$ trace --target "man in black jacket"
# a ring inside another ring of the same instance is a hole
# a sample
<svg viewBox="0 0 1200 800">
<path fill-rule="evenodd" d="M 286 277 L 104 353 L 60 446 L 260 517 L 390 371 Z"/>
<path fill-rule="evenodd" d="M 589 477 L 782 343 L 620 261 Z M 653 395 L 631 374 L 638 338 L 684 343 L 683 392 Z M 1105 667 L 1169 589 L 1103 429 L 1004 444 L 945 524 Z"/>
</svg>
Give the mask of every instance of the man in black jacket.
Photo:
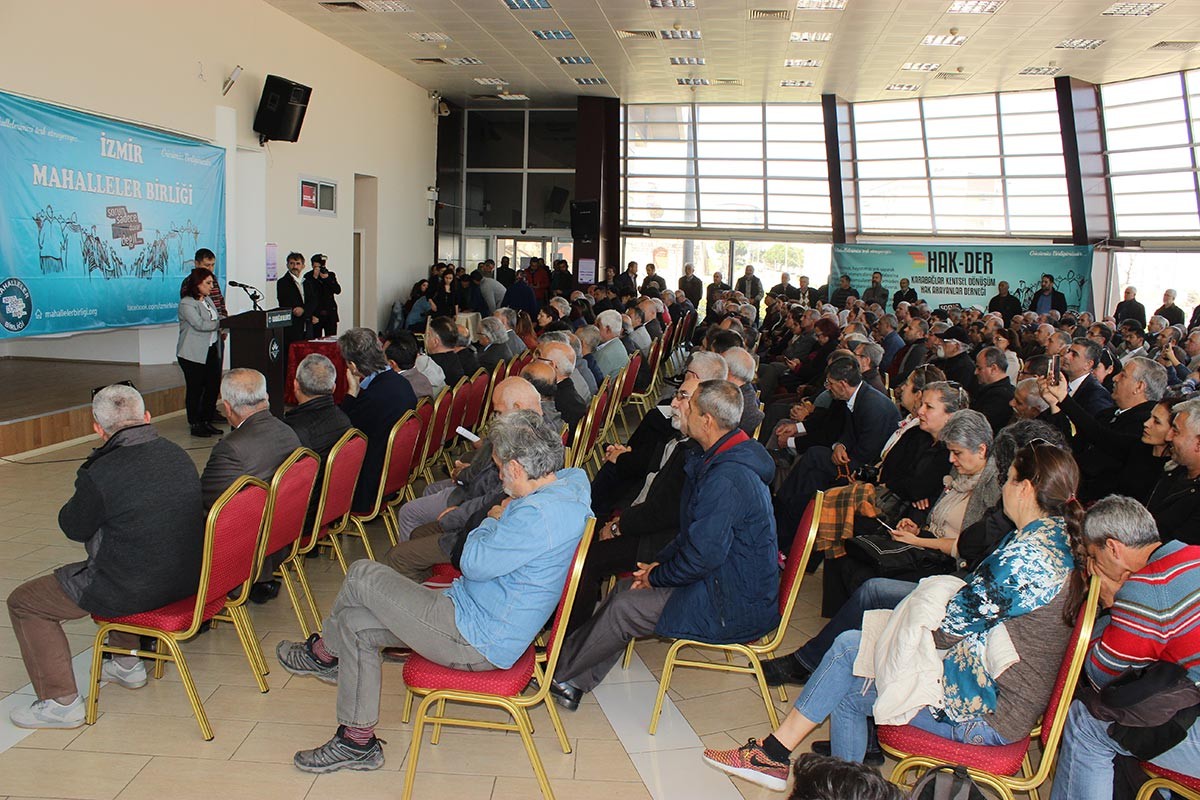
<svg viewBox="0 0 1200 800">
<path fill-rule="evenodd" d="M 282 308 L 290 308 L 292 313 L 292 324 L 285 331 L 285 342 L 289 344 L 294 341 L 306 339 L 315 309 L 315 300 L 301 276 L 305 265 L 305 258 L 301 253 L 291 252 L 286 259 L 287 271 L 276 280 L 276 294 L 278 306 Z"/>
<path fill-rule="evenodd" d="M 416 407 L 416 396 L 406 378 L 390 369 L 374 330 L 359 327 L 350 329 L 339 337 L 338 345 L 347 366 L 348 390 L 340 405 L 352 424 L 367 436 L 367 449 L 355 489 L 352 504 L 353 510 L 363 512 L 370 510 L 376 501 L 391 429 L 406 412 Z"/>
<path fill-rule="evenodd" d="M 579 424 L 587 414 L 588 404 L 584 402 L 575 387 L 573 376 L 575 368 L 575 354 L 571 345 L 553 341 L 540 342 L 535 360 L 546 363 L 554 369 L 555 375 L 554 403 L 564 422 L 566 422 L 573 437 Z"/>
<path fill-rule="evenodd" d="M 1093 416 L 1101 416 L 1113 407 L 1113 397 L 1091 373 L 1100 359 L 1101 346 L 1087 338 L 1076 338 L 1061 354 L 1061 368 L 1068 395 L 1082 408 Z"/>
<path fill-rule="evenodd" d="M 1040 290 L 1034 294 L 1031 298 L 1028 310 L 1043 315 L 1047 314 L 1051 311 L 1057 311 L 1061 314 L 1065 314 L 1067 310 L 1065 295 L 1055 289 L 1055 278 L 1049 274 L 1044 274 L 1041 278 Z"/>
<path fill-rule="evenodd" d="M 303 282 L 303 295 L 312 299 L 311 320 L 313 338 L 320 338 L 336 335 L 339 319 L 336 296 L 342 292 L 335 273 L 326 269 L 327 257 L 318 253 L 311 257 L 312 270 L 305 275 Z"/>
<path fill-rule="evenodd" d="M 972 385 L 975 373 L 975 363 L 968 352 L 969 340 L 967 332 L 961 326 L 952 326 L 944 331 L 931 330 L 927 337 L 937 344 L 937 355 L 932 361 L 946 376 L 947 380 L 956 382 L 966 389 Z"/>
<path fill-rule="evenodd" d="M 1143 304 L 1136 300 L 1137 291 L 1135 286 L 1126 286 L 1123 301 L 1117 305 L 1114 314 L 1114 318 L 1118 324 L 1127 319 L 1134 319 L 1138 324 L 1139 329 L 1145 330 L 1147 322 L 1146 310 Z"/>
<path fill-rule="evenodd" d="M 1010 325 L 1012 318 L 1022 312 L 1020 301 L 1014 295 L 1010 294 L 1008 282 L 1002 280 L 997 285 L 997 294 L 989 300 L 988 313 L 1000 313 L 1006 328 Z"/>
<path fill-rule="evenodd" d="M 1173 538 L 1195 545 L 1200 545 L 1200 526 L 1195 525 L 1200 516 L 1200 399 L 1192 399 L 1174 406 L 1175 415 L 1168 438 L 1176 468 L 1164 474 L 1155 487 L 1146 505 L 1155 519 L 1158 528 L 1164 539 Z"/>
<path fill-rule="evenodd" d="M 59 526 L 71 541 L 83 543 L 88 557 L 18 586 L 6 598 L 14 634 L 37 697 L 31 705 L 15 705 L 10 715 L 14 724 L 24 728 L 78 728 L 85 723 L 84 699 L 78 695 L 68 642 L 60 623 L 94 614 L 110 618 L 154 610 L 195 593 L 201 568 L 204 519 L 199 480 L 192 459 L 177 445 L 157 435 L 139 393 L 131 387 L 116 384 L 99 391 L 92 400 L 93 428 L 103 442 L 77 470 L 74 494 L 59 512 Z M 146 668 L 135 655 L 121 655 L 103 663 L 102 678 L 133 690 L 147 683 Z M 108 644 L 132 651 L 140 648 L 138 635 L 111 633 Z"/>
<path fill-rule="evenodd" d="M 458 340 L 457 326 L 453 318 L 441 316 L 429 318 L 424 341 L 426 355 L 444 370 L 446 386 L 453 388 L 466 374 L 463 361 L 456 351 Z"/>
<path fill-rule="evenodd" d="M 310 501 L 306 530 L 310 530 L 320 501 L 321 487 L 326 462 L 331 449 L 352 426 L 348 417 L 334 402 L 333 395 L 336 383 L 336 368 L 328 358 L 314 352 L 305 357 L 298 366 L 294 382 L 294 390 L 299 406 L 285 413 L 284 423 L 294 430 L 301 445 L 315 451 L 322 461 Z"/>
<path fill-rule="evenodd" d="M 512 286 L 516 281 L 516 272 L 510 265 L 510 260 L 509 256 L 503 256 L 500 261 L 500 265 L 496 270 L 496 278 L 506 289 Z"/>
<path fill-rule="evenodd" d="M 984 347 L 975 358 L 975 385 L 971 395 L 971 408 L 983 414 L 988 420 L 994 435 L 1012 419 L 1012 408 L 1010 404 L 1016 390 L 1006 373 L 1007 359 L 1003 351 L 996 347 Z"/>
<path fill-rule="evenodd" d="M 699 307 L 704 290 L 704 286 L 702 280 L 694 275 L 694 266 L 690 263 L 684 265 L 684 275 L 679 279 L 678 286 L 679 291 L 688 299 L 695 308 Z"/>
</svg>

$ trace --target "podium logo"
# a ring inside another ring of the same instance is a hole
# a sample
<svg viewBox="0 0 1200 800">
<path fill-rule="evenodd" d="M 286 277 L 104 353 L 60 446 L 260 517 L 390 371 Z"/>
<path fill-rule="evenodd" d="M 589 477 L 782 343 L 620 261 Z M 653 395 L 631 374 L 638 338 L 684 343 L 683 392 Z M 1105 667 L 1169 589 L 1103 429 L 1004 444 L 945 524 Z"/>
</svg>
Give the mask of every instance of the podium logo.
<svg viewBox="0 0 1200 800">
<path fill-rule="evenodd" d="M 9 278 L 0 284 L 0 324 L 9 332 L 20 332 L 27 326 L 31 318 L 32 306 L 31 295 L 25 284 L 17 278 Z"/>
<path fill-rule="evenodd" d="M 268 349 L 269 356 L 272 361 L 277 361 L 281 353 L 281 348 L 278 339 L 272 339 Z"/>
</svg>

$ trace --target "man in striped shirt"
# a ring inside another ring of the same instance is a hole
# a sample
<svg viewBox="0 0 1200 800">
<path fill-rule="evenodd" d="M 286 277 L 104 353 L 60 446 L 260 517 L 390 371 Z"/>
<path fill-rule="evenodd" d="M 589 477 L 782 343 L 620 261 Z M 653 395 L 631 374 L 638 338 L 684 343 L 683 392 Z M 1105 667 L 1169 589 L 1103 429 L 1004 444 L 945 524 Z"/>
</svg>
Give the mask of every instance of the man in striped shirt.
<svg viewBox="0 0 1200 800">
<path fill-rule="evenodd" d="M 1111 616 L 1097 621 L 1085 669 L 1086 677 L 1099 689 L 1125 672 L 1165 660 L 1185 667 L 1191 680 L 1200 682 L 1200 548 L 1177 541 L 1161 543 L 1153 517 L 1136 500 L 1113 495 L 1098 502 L 1089 512 L 1083 528 L 1089 571 L 1101 580 L 1101 605 L 1110 608 Z M 1107 734 L 1109 723 L 1095 719 L 1079 700 L 1070 707 L 1051 800 L 1105 800 L 1113 795 L 1113 757 L 1130 754 Z M 1178 773 L 1200 778 L 1200 722 L 1195 723 L 1182 743 L 1154 758 L 1153 763 Z"/>
</svg>

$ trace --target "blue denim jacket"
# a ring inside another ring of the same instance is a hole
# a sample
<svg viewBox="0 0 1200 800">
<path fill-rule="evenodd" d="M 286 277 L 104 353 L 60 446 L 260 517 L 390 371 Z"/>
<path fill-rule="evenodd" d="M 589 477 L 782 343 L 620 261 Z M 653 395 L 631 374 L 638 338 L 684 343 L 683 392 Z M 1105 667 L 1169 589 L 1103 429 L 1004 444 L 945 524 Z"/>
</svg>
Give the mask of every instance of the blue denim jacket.
<svg viewBox="0 0 1200 800">
<path fill-rule="evenodd" d="M 525 497 L 511 501 L 499 520 L 487 518 L 467 537 L 460 563 L 463 574 L 446 591 L 455 606 L 456 624 L 461 635 L 493 665 L 506 670 L 518 660 L 556 609 L 574 553 L 590 515 L 590 486 L 585 473 L 579 469 L 558 470 L 555 481 Z"/>
</svg>

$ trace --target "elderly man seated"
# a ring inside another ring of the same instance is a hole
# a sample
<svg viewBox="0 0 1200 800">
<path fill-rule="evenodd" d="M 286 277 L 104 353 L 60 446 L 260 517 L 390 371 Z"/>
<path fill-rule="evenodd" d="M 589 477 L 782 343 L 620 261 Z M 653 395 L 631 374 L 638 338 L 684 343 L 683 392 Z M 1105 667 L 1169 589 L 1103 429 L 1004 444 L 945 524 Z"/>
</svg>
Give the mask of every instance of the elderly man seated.
<svg viewBox="0 0 1200 800">
<path fill-rule="evenodd" d="M 30 704 L 17 704 L 9 714 L 13 724 L 25 728 L 75 728 L 85 724 L 85 704 L 77 689 L 68 641 L 60 623 L 94 614 L 115 618 L 160 608 L 196 592 L 201 567 L 204 520 L 200 484 L 192 459 L 178 445 L 158 435 L 139 393 L 131 387 L 113 384 L 97 393 L 92 402 L 93 428 L 103 442 L 77 470 L 74 494 L 59 512 L 59 525 L 68 539 L 83 544 L 88 558 L 27 582 L 13 590 L 6 599 L 15 637 L 37 698 Z M 146 668 L 136 656 L 118 656 L 103 664 L 102 678 L 133 690 L 147 683 Z M 131 651 L 139 648 L 139 636 L 113 632 L 108 643 Z"/>
<path fill-rule="evenodd" d="M 1200 576 L 1200 547 L 1175 540 L 1162 542 L 1151 513 L 1130 497 L 1110 496 L 1093 505 L 1086 518 L 1082 536 L 1089 572 L 1100 579 L 1101 604 L 1112 613 L 1097 620 L 1084 676 L 1094 689 L 1102 689 L 1118 679 L 1162 661 L 1183 668 L 1186 682 L 1200 683 Z M 1113 757 L 1133 755 L 1174 772 L 1200 779 L 1200 724 L 1191 713 L 1180 738 L 1169 741 L 1162 725 L 1159 730 L 1098 719 L 1081 699 L 1071 703 L 1050 800 L 1103 799 L 1113 797 L 1114 782 Z"/>
<path fill-rule="evenodd" d="M 652 634 L 717 642 L 753 641 L 778 625 L 778 570 L 774 524 L 768 487 L 775 466 L 763 447 L 737 428 L 742 412 L 741 392 L 728 381 L 704 381 L 691 396 L 675 400 L 682 414 L 680 432 L 695 440 L 700 449 L 685 462 L 685 483 L 680 497 L 679 534 L 651 563 L 639 563 L 632 581 L 624 581 L 609 595 L 594 617 L 566 638 L 551 691 L 558 703 L 571 711 L 578 707 L 582 694 L 592 690 L 605 677 L 631 638 Z"/>
<path fill-rule="evenodd" d="M 445 591 L 427 588 L 377 562 L 362 559 L 352 564 L 322 630 L 304 642 L 280 642 L 276 653 L 286 671 L 337 685 L 337 731 L 325 745 L 295 753 L 294 764 L 304 772 L 323 773 L 342 769 L 369 770 L 383 766 L 385 753 L 373 730 L 379 719 L 383 647 L 407 647 L 431 661 L 460 670 L 479 671 L 510 668 L 528 648 L 557 605 L 576 548 L 584 532 L 590 507 L 586 475 L 579 469 L 563 469 L 564 450 L 559 433 L 531 412 L 516 412 L 495 421 L 489 435 L 493 443 L 493 457 L 509 500 L 495 507 L 467 539 L 460 562 L 463 574 Z"/>
</svg>

